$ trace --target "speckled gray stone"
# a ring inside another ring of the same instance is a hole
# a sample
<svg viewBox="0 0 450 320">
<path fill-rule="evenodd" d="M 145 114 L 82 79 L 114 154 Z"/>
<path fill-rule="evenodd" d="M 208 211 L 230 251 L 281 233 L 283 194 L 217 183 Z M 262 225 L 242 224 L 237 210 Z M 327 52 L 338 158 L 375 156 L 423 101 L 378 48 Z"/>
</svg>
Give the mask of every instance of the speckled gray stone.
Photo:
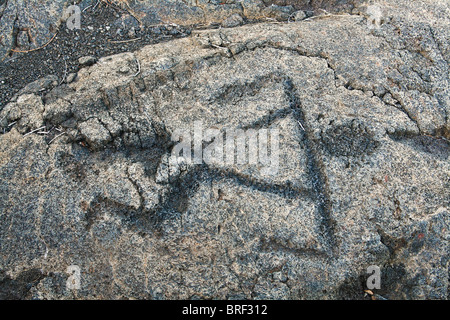
<svg viewBox="0 0 450 320">
<path fill-rule="evenodd" d="M 69 299 L 73 298 L 212 299 L 364 299 L 368 266 L 375 265 L 381 268 L 381 288 L 372 290 L 379 299 L 448 299 L 450 216 L 449 208 L 448 53 L 446 43 L 448 17 L 441 17 L 441 0 L 414 5 L 405 1 L 383 7 L 384 20 L 379 29 L 374 29 L 360 7 L 361 14 L 328 15 L 286 23 L 261 23 L 231 28 L 195 31 L 191 36 L 100 59 L 94 65 L 80 70 L 76 81 L 66 85 L 64 92 L 55 90 L 49 99 L 32 93 L 18 97 L 0 112 L 0 292 L 3 298 Z M 230 163 L 197 164 L 178 162 L 172 167 L 168 158 L 175 146 L 171 134 L 182 128 L 191 132 L 196 121 L 201 121 L 204 129 L 278 129 L 280 150 L 278 174 L 264 175 L 259 165 Z M 80 267 L 81 287 L 77 290 L 66 287 L 67 267 L 74 265 Z M 26 134 L 44 124 L 50 132 Z"/>
</svg>

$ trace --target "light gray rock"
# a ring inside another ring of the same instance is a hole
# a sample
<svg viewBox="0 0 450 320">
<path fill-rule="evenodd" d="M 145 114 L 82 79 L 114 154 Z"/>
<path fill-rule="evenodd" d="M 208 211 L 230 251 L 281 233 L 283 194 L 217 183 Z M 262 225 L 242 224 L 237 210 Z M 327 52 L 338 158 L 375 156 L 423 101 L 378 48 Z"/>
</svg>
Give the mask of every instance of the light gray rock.
<svg viewBox="0 0 450 320">
<path fill-rule="evenodd" d="M 204 0 L 193 1 L 179 0 L 152 0 L 134 1 L 112 0 L 92 3 L 92 0 L 82 0 L 76 2 L 80 9 L 82 17 L 84 10 L 96 6 L 114 6 L 122 9 L 116 23 L 123 23 L 122 19 L 126 19 L 126 25 L 130 27 L 129 31 L 131 38 L 135 35 L 133 29 L 142 26 L 166 25 L 201 26 L 219 24 L 229 27 L 240 25 L 244 22 L 237 17 L 241 17 L 252 21 L 272 19 L 286 21 L 294 10 L 312 10 L 325 9 L 331 12 L 350 12 L 361 4 L 363 0 L 330 0 L 313 2 L 293 0 L 284 1 L 274 0 L 267 1 L 257 0 L 230 0 L 226 1 Z M 4 58 L 11 50 L 18 51 L 34 50 L 44 46 L 53 38 L 59 27 L 64 28 L 67 21 L 73 13 L 68 8 L 74 2 L 65 0 L 49 1 L 27 0 L 9 0 L 0 4 L 0 58 Z"/>
<path fill-rule="evenodd" d="M 442 41 L 448 33 L 448 18 L 440 18 L 441 1 L 412 5 L 408 1 L 383 7 L 384 21 L 376 30 L 364 14 L 324 15 L 297 23 L 261 23 L 226 29 L 196 31 L 189 37 L 144 47 L 140 50 L 102 58 L 89 68 L 83 68 L 62 96 L 44 100 L 33 94 L 23 95 L 0 111 L 0 277 L 1 297 L 52 299 L 89 298 L 218 299 L 364 299 L 368 267 L 375 265 L 381 269 L 381 288 L 373 293 L 380 299 L 448 299 L 450 216 L 449 208 L 448 59 Z M 275 175 L 261 163 L 243 163 L 220 161 L 196 164 L 191 156 L 196 147 L 170 160 L 179 143 L 199 132 L 199 123 L 205 135 L 208 129 L 216 135 L 204 140 L 200 149 L 212 151 L 229 129 L 254 130 L 260 135 L 270 129 L 278 129 L 279 155 Z M 75 291 L 65 286 L 71 264 L 81 269 L 81 288 Z M 27 132 L 43 125 L 56 129 L 47 134 Z"/>
<path fill-rule="evenodd" d="M 32 82 L 19 91 L 15 97 L 11 100 L 16 100 L 18 96 L 28 94 L 38 94 L 43 91 L 48 90 L 58 85 L 58 77 L 55 75 L 49 75 Z"/>
<path fill-rule="evenodd" d="M 245 22 L 240 14 L 235 14 L 224 20 L 225 21 L 221 24 L 225 27 L 234 27 L 242 25 Z"/>
<path fill-rule="evenodd" d="M 90 56 L 79 57 L 78 61 L 81 67 L 82 66 L 90 66 L 94 64 L 97 60 L 95 57 L 91 56 Z"/>
</svg>

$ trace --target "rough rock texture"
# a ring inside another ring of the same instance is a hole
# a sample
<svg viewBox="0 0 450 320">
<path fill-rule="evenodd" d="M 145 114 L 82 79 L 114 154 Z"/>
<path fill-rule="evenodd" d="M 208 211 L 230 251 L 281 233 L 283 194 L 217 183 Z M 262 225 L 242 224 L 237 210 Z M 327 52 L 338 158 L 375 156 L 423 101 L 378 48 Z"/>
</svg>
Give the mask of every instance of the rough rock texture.
<svg viewBox="0 0 450 320">
<path fill-rule="evenodd" d="M 93 65 L 83 68 L 72 83 L 58 87 L 42 98 L 29 90 L 0 111 L 0 293 L 2 298 L 136 298 L 169 299 L 217 298 L 288 299 L 311 298 L 318 299 L 363 298 L 369 265 L 381 267 L 381 289 L 374 292 L 387 299 L 449 299 L 449 170 L 448 13 L 446 1 L 398 2 L 394 5 L 383 3 L 383 22 L 379 29 L 371 27 L 365 14 L 328 15 L 290 23 L 261 23 L 226 29 L 195 31 L 190 37 L 145 47 L 137 51 L 103 58 Z M 178 129 L 193 130 L 194 121 L 202 121 L 203 128 L 277 128 L 280 133 L 280 161 L 277 175 L 263 175 L 259 166 L 217 163 L 207 164 L 170 163 L 169 156 L 174 145 L 170 135 Z M 81 271 L 81 289 L 73 290 L 66 287 L 67 266 L 78 265 Z M 294 1 L 273 1 L 284 6 Z M 225 1 L 232 7 L 239 1 Z"/>
<path fill-rule="evenodd" d="M 66 1 L 38 0 L 25 1 L 21 0 L 4 0 L 0 2 L 0 57 L 2 57 L 12 49 L 23 50 L 28 50 L 42 46 L 50 40 L 55 33 L 63 15 Z"/>
<path fill-rule="evenodd" d="M 12 51 L 21 51 L 34 50 L 46 45 L 57 32 L 59 26 L 69 18 L 73 12 L 69 11 L 68 7 L 73 4 L 77 4 L 82 12 L 81 19 L 86 8 L 106 5 L 119 8 L 128 13 L 130 18 L 126 20 L 127 25 L 137 28 L 158 25 L 176 24 L 187 26 L 193 25 L 202 26 L 221 25 L 225 27 L 234 27 L 242 24 L 246 20 L 270 20 L 285 21 L 293 18 L 296 11 L 307 10 L 312 14 L 319 9 L 332 12 L 345 11 L 349 12 L 363 1 L 357 0 L 296 1 L 242 0 L 144 0 L 137 1 L 129 0 L 80 0 L 76 1 L 58 0 L 47 1 L 37 0 L 2 0 L 0 4 L 0 58 Z M 123 23 L 124 17 L 118 17 L 117 24 Z"/>
</svg>

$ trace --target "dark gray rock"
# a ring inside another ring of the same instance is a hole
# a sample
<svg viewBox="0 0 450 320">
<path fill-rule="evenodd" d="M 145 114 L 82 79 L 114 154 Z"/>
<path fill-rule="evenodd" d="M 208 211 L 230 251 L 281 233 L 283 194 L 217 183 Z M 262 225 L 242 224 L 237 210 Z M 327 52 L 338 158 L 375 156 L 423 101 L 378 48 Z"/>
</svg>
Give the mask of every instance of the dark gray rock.
<svg viewBox="0 0 450 320">
<path fill-rule="evenodd" d="M 95 57 L 91 56 L 83 56 L 85 57 L 80 57 L 78 61 L 80 65 L 81 66 L 90 66 L 94 64 L 97 60 Z"/>
<path fill-rule="evenodd" d="M 234 27 L 242 25 L 245 22 L 240 14 L 235 14 L 224 20 L 225 21 L 221 24 L 225 27 Z"/>
</svg>

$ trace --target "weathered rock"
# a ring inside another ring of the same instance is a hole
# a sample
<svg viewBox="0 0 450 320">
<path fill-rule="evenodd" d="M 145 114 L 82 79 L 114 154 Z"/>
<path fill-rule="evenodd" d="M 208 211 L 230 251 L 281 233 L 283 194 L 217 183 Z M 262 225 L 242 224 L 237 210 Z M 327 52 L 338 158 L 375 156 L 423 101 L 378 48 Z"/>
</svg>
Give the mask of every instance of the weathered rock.
<svg viewBox="0 0 450 320">
<path fill-rule="evenodd" d="M 85 57 L 80 57 L 78 61 L 81 67 L 82 66 L 90 66 L 94 64 L 96 62 L 96 58 L 92 56 L 83 56 Z"/>
<path fill-rule="evenodd" d="M 50 41 L 55 34 L 62 20 L 67 1 L 63 0 L 48 0 L 42 1 L 32 0 L 28 1 L 16 0 L 8 0 L 0 4 L 0 59 L 11 50 L 24 51 L 35 49 L 44 45 Z"/>
<path fill-rule="evenodd" d="M 306 18 L 307 16 L 307 14 L 303 11 L 301 10 L 296 11 L 293 15 L 294 21 L 300 21 Z"/>
<path fill-rule="evenodd" d="M 235 14 L 224 20 L 225 21 L 221 24 L 225 27 L 235 27 L 243 24 L 245 22 L 240 14 Z"/>
<path fill-rule="evenodd" d="M 54 75 L 49 75 L 32 82 L 19 91 L 17 95 L 12 100 L 16 100 L 18 96 L 33 93 L 33 94 L 37 94 L 43 91 L 48 90 L 58 85 L 58 77 Z"/>
<path fill-rule="evenodd" d="M 294 1 L 230 0 L 226 1 L 210 0 L 187 1 L 183 0 L 146 0 L 142 1 L 104 0 L 82 0 L 76 2 L 82 17 L 85 9 L 101 6 L 111 6 L 120 10 L 120 15 L 115 24 L 127 26 L 129 34 L 134 34 L 133 28 L 158 25 L 171 25 L 175 24 L 187 26 L 196 25 L 208 25 L 221 24 L 227 27 L 237 26 L 244 22 L 239 17 L 251 20 L 262 20 L 273 19 L 281 21 L 287 21 L 294 9 L 307 9 L 312 10 L 325 9 L 331 12 L 350 12 L 355 7 L 360 5 L 361 0 L 336 0 L 316 1 L 312 4 L 308 1 Z M 63 0 L 52 1 L 22 0 L 11 0 L 0 3 L 0 58 L 13 51 L 24 52 L 42 47 L 49 43 L 60 27 L 65 27 L 64 23 L 69 20 L 72 22 L 74 12 L 68 9 L 74 2 Z"/>
<path fill-rule="evenodd" d="M 77 76 L 77 74 L 75 73 L 69 73 L 66 78 L 66 80 L 65 78 L 66 83 L 70 83 L 76 80 Z"/>
<path fill-rule="evenodd" d="M 269 298 L 273 299 L 324 298 L 364 298 L 368 266 L 377 265 L 381 270 L 381 289 L 373 291 L 378 297 L 392 299 L 448 299 L 449 282 L 449 230 L 448 55 L 446 44 L 448 18 L 439 18 L 442 2 L 430 2 L 427 15 L 421 15 L 422 5 L 383 6 L 384 22 L 376 29 L 365 15 L 326 15 L 293 23 L 262 23 L 227 29 L 196 31 L 190 37 L 145 47 L 137 51 L 106 57 L 78 72 L 78 80 L 42 99 L 34 94 L 23 95 L 0 111 L 0 271 L 0 285 L 5 297 L 66 299 L 74 297 L 75 291 L 66 285 L 68 265 L 81 268 L 81 287 L 76 291 L 77 297 L 178 299 L 199 298 Z M 273 134 L 265 143 L 260 136 L 267 132 L 279 132 L 279 156 L 268 163 L 240 163 L 233 161 L 211 161 L 227 130 L 254 130 L 273 157 Z M 200 131 L 211 134 L 200 146 L 205 156 L 198 165 L 189 151 L 169 157 L 183 142 Z M 29 132 L 45 125 L 48 133 Z M 206 7 L 216 2 L 196 1 Z"/>
</svg>

